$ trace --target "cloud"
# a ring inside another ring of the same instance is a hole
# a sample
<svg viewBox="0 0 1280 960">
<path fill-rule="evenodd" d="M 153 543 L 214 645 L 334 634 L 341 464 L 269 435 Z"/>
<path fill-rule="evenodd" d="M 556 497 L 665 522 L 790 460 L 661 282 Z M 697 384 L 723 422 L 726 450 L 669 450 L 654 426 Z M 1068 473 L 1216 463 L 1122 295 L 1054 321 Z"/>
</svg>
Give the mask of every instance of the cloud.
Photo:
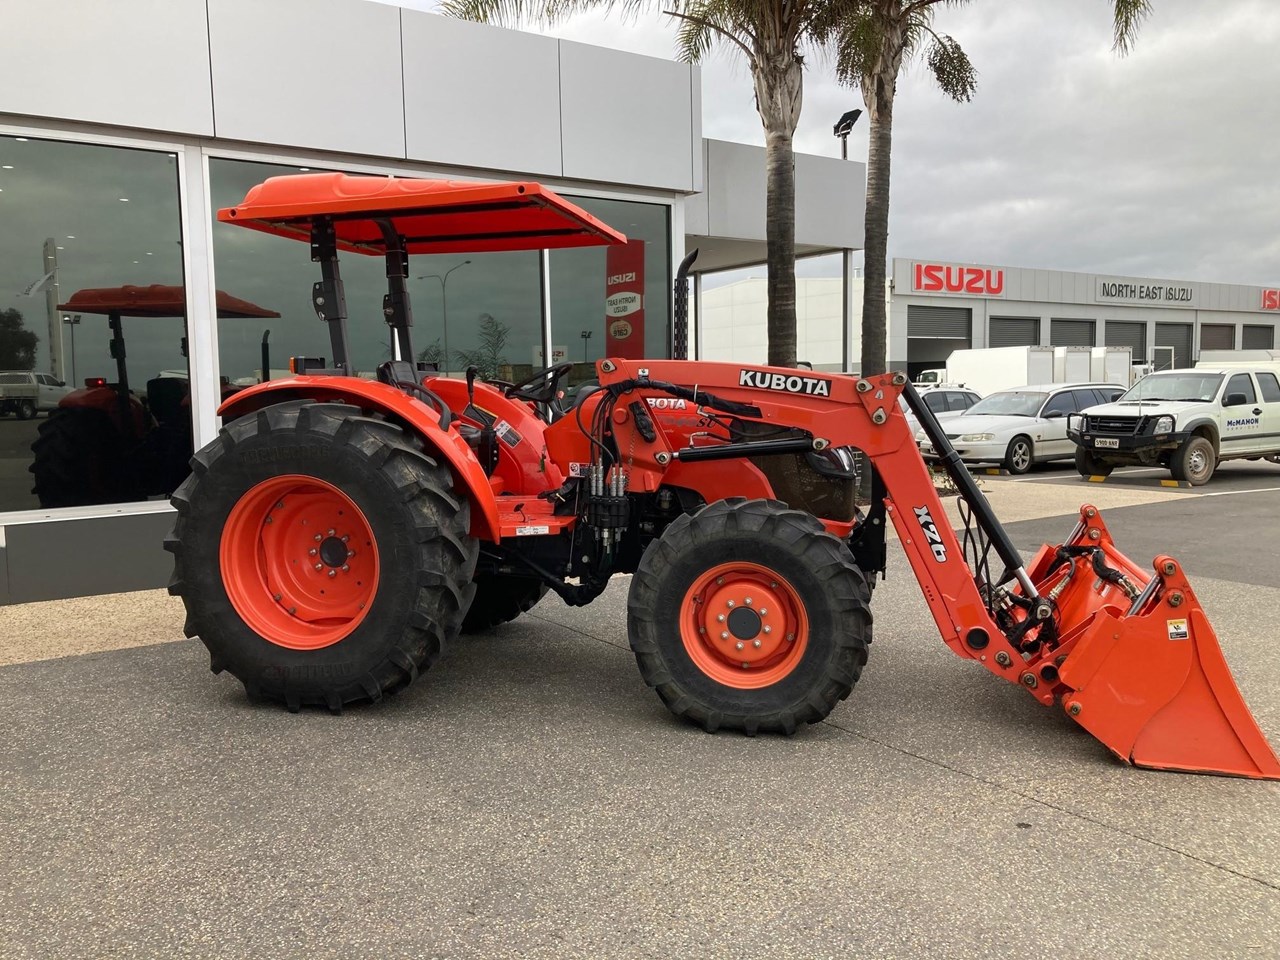
<svg viewBox="0 0 1280 960">
<path fill-rule="evenodd" d="M 960 9 L 940 9 L 935 26 L 960 41 L 980 72 L 975 101 L 956 105 L 938 93 L 917 63 L 902 76 L 895 110 L 890 253 L 1052 268 L 1245 283 L 1280 282 L 1275 212 L 1280 206 L 1280 183 L 1274 175 L 1280 70 L 1280 5 L 1266 0 L 1157 0 L 1131 55 L 1122 59 L 1111 50 L 1111 4 L 1105 0 L 1038 0 L 1034 3 L 979 0 Z M 704 136 L 758 144 L 763 142 L 744 63 L 721 53 L 703 66 Z M 632 20 L 592 13 L 540 33 L 651 55 L 673 57 L 673 29 L 657 13 Z M 859 93 L 836 84 L 822 58 L 811 56 L 796 149 L 836 157 L 831 125 L 842 112 L 862 103 Z M 864 119 L 849 140 L 849 157 L 865 158 L 867 130 Z"/>
</svg>

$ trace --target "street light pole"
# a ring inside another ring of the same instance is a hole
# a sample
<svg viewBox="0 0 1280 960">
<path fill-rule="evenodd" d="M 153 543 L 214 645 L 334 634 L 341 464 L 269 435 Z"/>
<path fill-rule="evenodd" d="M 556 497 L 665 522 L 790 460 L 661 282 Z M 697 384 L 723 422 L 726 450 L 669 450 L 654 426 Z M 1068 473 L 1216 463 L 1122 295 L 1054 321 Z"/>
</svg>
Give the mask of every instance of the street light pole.
<svg viewBox="0 0 1280 960">
<path fill-rule="evenodd" d="M 456 270 L 473 262 L 467 259 L 450 268 L 442 276 L 437 274 L 426 275 L 415 277 L 419 280 L 430 279 L 436 279 L 441 283 L 442 297 L 442 317 L 443 339 L 442 368 L 439 372 L 443 375 L 447 375 L 449 368 L 449 355 L 447 309 L 447 281 L 450 275 Z"/>
<path fill-rule="evenodd" d="M 581 331 L 580 336 L 583 340 L 584 344 L 584 363 L 589 361 L 588 355 L 589 341 L 592 336 L 592 331 L 588 330 Z"/>
</svg>

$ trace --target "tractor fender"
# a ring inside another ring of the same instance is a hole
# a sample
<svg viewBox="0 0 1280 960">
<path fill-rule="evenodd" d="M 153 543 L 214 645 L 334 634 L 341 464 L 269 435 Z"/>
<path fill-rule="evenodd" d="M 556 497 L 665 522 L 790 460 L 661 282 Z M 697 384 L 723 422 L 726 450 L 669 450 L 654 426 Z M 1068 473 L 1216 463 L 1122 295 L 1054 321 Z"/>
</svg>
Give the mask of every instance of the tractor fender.
<svg viewBox="0 0 1280 960">
<path fill-rule="evenodd" d="M 57 407 L 64 410 L 76 410 L 87 409 L 100 411 L 108 417 L 117 430 L 122 433 L 130 433 L 134 437 L 141 437 L 148 431 L 147 415 L 141 403 L 133 396 L 129 396 L 129 408 L 133 423 L 130 425 L 124 424 L 117 390 L 108 386 L 78 388 L 63 396 L 59 401 Z"/>
<path fill-rule="evenodd" d="M 225 419 L 236 419 L 273 404 L 302 399 L 348 403 L 388 415 L 416 433 L 446 460 L 457 478 L 458 490 L 464 488 L 472 504 L 471 534 L 494 543 L 500 540 L 500 529 L 497 502 L 487 477 L 465 440 L 456 431 L 440 429 L 438 412 L 426 404 L 389 385 L 377 381 L 348 378 L 296 376 L 273 380 L 241 390 L 223 402 L 217 413 Z"/>
</svg>

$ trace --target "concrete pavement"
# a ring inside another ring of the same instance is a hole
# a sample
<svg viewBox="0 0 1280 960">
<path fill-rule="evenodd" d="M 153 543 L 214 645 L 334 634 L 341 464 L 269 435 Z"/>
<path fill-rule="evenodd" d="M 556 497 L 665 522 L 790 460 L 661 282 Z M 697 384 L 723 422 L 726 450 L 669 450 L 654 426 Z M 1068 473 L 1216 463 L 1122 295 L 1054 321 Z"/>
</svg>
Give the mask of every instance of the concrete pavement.
<svg viewBox="0 0 1280 960">
<path fill-rule="evenodd" d="M 954 657 L 940 642 L 904 559 L 892 548 L 889 579 L 875 591 L 876 637 L 862 682 L 827 721 L 790 738 L 707 735 L 676 722 L 639 679 L 625 637 L 625 577 L 592 606 L 571 610 L 552 597 L 514 625 L 456 643 L 436 669 L 396 699 L 336 717 L 250 706 L 236 681 L 208 674 L 205 651 L 194 641 L 166 642 L 181 626 L 167 599 L 151 594 L 97 602 L 115 624 L 92 620 L 92 606 L 77 608 L 81 633 L 101 628 L 103 648 L 79 656 L 21 661 L 12 627 L 41 622 L 28 608 L 0 609 L 0 637 L 11 665 L 0 669 L 8 732 L 0 750 L 0 957 L 400 957 L 1275 957 L 1280 939 L 1280 785 L 1126 769 L 1066 717 Z M 1145 537 L 1183 558 L 1253 711 L 1273 743 L 1280 741 L 1280 573 L 1267 539 L 1280 531 L 1280 493 L 1211 498 L 1155 488 L 1151 503 L 1108 508 L 1105 490 L 1089 488 L 1124 548 L 1145 563 Z M 1001 515 L 1058 508 L 1064 493 L 998 479 L 985 485 Z M 1018 546 L 1070 530 L 1070 515 L 1013 522 Z M 1257 516 L 1246 540 L 1216 541 L 1226 504 Z M 40 605 L 50 631 L 65 604 Z M 135 632 L 128 613 L 153 600 Z M 1258 572 L 1244 581 L 1232 553 Z"/>
</svg>

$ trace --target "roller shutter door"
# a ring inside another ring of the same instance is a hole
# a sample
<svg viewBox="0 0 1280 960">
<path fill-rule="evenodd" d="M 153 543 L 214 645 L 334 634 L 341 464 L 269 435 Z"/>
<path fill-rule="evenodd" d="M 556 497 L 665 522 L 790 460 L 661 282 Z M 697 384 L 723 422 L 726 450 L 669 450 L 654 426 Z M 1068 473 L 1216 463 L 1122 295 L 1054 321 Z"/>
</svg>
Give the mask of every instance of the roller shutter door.
<svg viewBox="0 0 1280 960">
<path fill-rule="evenodd" d="M 1030 346 L 1039 344 L 1040 319 L 1021 317 L 993 317 L 989 321 L 989 332 L 988 345 L 992 347 Z"/>
<path fill-rule="evenodd" d="M 972 312 L 970 308 L 960 308 L 908 304 L 908 337 L 939 339 L 952 339 L 969 341 L 971 337 Z"/>
<path fill-rule="evenodd" d="M 1084 346 L 1091 347 L 1095 346 L 1095 322 L 1091 320 L 1069 319 L 1051 319 L 1051 346 Z"/>
<path fill-rule="evenodd" d="M 1155 346 L 1173 347 L 1174 352 L 1174 368 L 1186 368 L 1191 366 L 1193 325 L 1178 323 L 1156 323 L 1155 328 Z"/>
<path fill-rule="evenodd" d="M 1105 327 L 1106 346 L 1130 347 L 1133 362 L 1138 363 L 1146 362 L 1147 329 L 1146 324 L 1141 322 L 1107 321 Z"/>
<path fill-rule="evenodd" d="M 1275 349 L 1275 327 L 1270 325 L 1244 325 L 1242 349 Z"/>
<path fill-rule="evenodd" d="M 1201 339 L 1200 346 L 1201 350 L 1235 350 L 1235 326 L 1228 324 L 1207 324 L 1201 324 Z"/>
</svg>

